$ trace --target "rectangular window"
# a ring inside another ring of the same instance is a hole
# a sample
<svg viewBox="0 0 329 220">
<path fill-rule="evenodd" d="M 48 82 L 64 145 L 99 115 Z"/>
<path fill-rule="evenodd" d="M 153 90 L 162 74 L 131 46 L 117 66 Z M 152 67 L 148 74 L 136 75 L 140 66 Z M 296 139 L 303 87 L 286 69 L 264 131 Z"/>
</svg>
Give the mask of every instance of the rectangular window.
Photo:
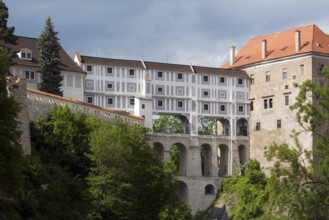
<svg viewBox="0 0 329 220">
<path fill-rule="evenodd" d="M 203 95 L 204 97 L 208 97 L 209 95 L 209 91 L 203 91 Z"/>
<path fill-rule="evenodd" d="M 132 99 L 129 99 L 129 103 L 130 105 L 134 105 L 134 98 L 130 98 Z"/>
<path fill-rule="evenodd" d="M 224 77 L 220 77 L 220 83 L 225 83 L 225 78 Z"/>
<path fill-rule="evenodd" d="M 87 71 L 92 71 L 92 66 L 91 65 L 87 65 Z"/>
<path fill-rule="evenodd" d="M 286 95 L 285 98 L 285 106 L 288 106 L 289 104 L 289 95 Z"/>
<path fill-rule="evenodd" d="M 177 104 L 178 108 L 182 108 L 183 106 L 183 101 L 178 101 Z"/>
<path fill-rule="evenodd" d="M 209 105 L 208 104 L 204 104 L 203 106 L 203 110 L 208 111 L 209 109 Z"/>
<path fill-rule="evenodd" d="M 113 103 L 113 98 L 108 98 L 107 101 L 108 105 L 112 105 Z"/>
<path fill-rule="evenodd" d="M 257 122 L 256 125 L 256 131 L 259 131 L 261 129 L 261 125 L 260 122 Z"/>
<path fill-rule="evenodd" d="M 254 109 L 254 102 L 252 100 L 250 103 L 250 111 L 253 111 Z"/>
<path fill-rule="evenodd" d="M 134 69 L 129 69 L 129 76 L 134 76 L 135 74 L 135 73 Z"/>
<path fill-rule="evenodd" d="M 277 120 L 277 128 L 281 128 L 281 120 Z"/>
<path fill-rule="evenodd" d="M 31 53 L 27 53 L 27 59 L 32 59 L 32 54 Z"/>
<path fill-rule="evenodd" d="M 182 73 L 178 73 L 177 75 L 177 79 L 181 80 L 182 78 L 183 80 L 183 74 Z"/>
<path fill-rule="evenodd" d="M 269 100 L 269 108 L 273 108 L 273 99 L 271 97 Z"/>
<path fill-rule="evenodd" d="M 26 71 L 25 74 L 25 78 L 27 79 L 34 80 L 35 79 L 35 75 L 33 71 Z"/>
<path fill-rule="evenodd" d="M 113 83 L 107 83 L 107 88 L 109 89 L 113 89 Z"/>
<path fill-rule="evenodd" d="M 142 106 L 142 109 L 145 109 L 145 104 L 142 104 L 141 108 Z"/>
<path fill-rule="evenodd" d="M 203 80 L 204 82 L 208 82 L 209 79 L 208 76 L 203 76 Z"/>
<path fill-rule="evenodd" d="M 287 85 L 285 85 L 285 89 L 288 89 L 290 87 Z"/>
<path fill-rule="evenodd" d="M 287 68 L 283 68 L 282 71 L 282 79 L 287 79 Z"/>
<path fill-rule="evenodd" d="M 294 80 L 296 80 L 296 75 L 293 75 L 292 78 Z"/>
<path fill-rule="evenodd" d="M 157 102 L 157 106 L 160 107 L 164 106 L 163 105 L 163 101 L 162 100 L 158 100 Z"/>
<path fill-rule="evenodd" d="M 300 75 L 304 75 L 304 64 L 300 64 L 302 65 L 299 65 L 299 71 Z"/>
<path fill-rule="evenodd" d="M 264 99 L 264 109 L 267 109 L 268 107 L 268 100 L 266 99 Z"/>
<path fill-rule="evenodd" d="M 270 82 L 270 71 L 267 71 L 266 74 L 266 82 Z"/>
<path fill-rule="evenodd" d="M 163 76 L 163 74 L 160 70 L 157 74 L 158 79 L 159 78 L 162 78 Z"/>
<path fill-rule="evenodd" d="M 273 108 L 273 99 L 271 98 L 267 99 L 264 99 L 264 109 Z"/>
<path fill-rule="evenodd" d="M 250 77 L 250 84 L 253 85 L 254 83 L 254 74 L 251 74 Z"/>
<path fill-rule="evenodd" d="M 92 96 L 88 96 L 87 99 L 87 103 L 93 103 L 93 97 Z"/>
<path fill-rule="evenodd" d="M 243 79 L 240 79 L 239 77 L 238 81 L 238 85 L 243 85 Z"/>
<path fill-rule="evenodd" d="M 113 71 L 112 67 L 107 67 L 107 72 L 108 74 L 112 74 L 113 72 L 111 71 Z"/>
<path fill-rule="evenodd" d="M 220 111 L 225 111 L 226 109 L 225 110 L 225 105 L 220 105 Z"/>
<path fill-rule="evenodd" d="M 242 105 L 239 105 L 238 108 L 238 112 L 242 113 L 244 110 L 244 109 Z"/>
</svg>

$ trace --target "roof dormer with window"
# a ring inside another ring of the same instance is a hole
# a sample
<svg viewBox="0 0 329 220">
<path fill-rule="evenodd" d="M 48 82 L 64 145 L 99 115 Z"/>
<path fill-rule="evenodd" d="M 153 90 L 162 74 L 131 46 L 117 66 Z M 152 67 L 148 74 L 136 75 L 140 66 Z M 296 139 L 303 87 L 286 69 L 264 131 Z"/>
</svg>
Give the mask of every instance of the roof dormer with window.
<svg viewBox="0 0 329 220">
<path fill-rule="evenodd" d="M 19 53 L 17 53 L 17 54 L 20 59 L 31 60 L 32 60 L 32 51 L 26 48 L 22 48 L 24 49 L 21 49 Z"/>
</svg>

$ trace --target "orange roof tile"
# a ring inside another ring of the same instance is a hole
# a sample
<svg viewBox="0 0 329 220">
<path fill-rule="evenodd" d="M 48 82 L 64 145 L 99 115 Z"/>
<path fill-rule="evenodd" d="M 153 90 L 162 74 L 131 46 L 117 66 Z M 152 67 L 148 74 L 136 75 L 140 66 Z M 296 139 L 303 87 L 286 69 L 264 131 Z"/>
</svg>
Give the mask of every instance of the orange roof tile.
<svg viewBox="0 0 329 220">
<path fill-rule="evenodd" d="M 314 24 L 305 26 L 292 29 L 252 38 L 241 49 L 236 55 L 232 67 L 229 62 L 225 63 L 221 68 L 227 68 L 240 67 L 254 63 L 276 59 L 295 55 L 313 52 L 325 54 L 329 54 L 329 35 L 326 34 Z M 297 53 L 295 50 L 295 32 L 300 30 L 300 49 Z M 266 59 L 262 59 L 262 41 L 266 39 L 267 45 L 267 54 L 265 58 Z"/>
</svg>

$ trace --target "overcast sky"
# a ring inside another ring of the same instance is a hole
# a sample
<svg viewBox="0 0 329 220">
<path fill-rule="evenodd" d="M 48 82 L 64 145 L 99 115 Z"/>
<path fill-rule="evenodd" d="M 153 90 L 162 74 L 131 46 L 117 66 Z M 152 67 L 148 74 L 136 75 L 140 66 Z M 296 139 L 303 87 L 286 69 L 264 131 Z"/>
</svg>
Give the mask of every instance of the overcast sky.
<svg viewBox="0 0 329 220">
<path fill-rule="evenodd" d="M 3 0 L 9 9 L 9 26 L 15 26 L 16 35 L 32 37 L 38 37 L 43 30 L 46 18 L 50 16 L 57 32 L 62 46 L 71 57 L 77 50 L 83 55 L 136 60 L 143 59 L 147 61 L 164 62 L 215 67 L 222 65 L 228 59 L 229 45 L 235 45 L 238 51 L 251 37 L 262 35 L 311 24 L 315 24 L 326 33 L 329 33 L 329 0 L 198 0 L 63 0 Z"/>
</svg>

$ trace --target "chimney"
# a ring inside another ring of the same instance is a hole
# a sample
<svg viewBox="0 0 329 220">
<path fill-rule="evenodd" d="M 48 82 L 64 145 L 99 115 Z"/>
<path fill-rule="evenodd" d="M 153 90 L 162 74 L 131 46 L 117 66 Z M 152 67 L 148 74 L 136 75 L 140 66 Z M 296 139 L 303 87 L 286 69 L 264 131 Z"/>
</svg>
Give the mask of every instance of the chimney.
<svg viewBox="0 0 329 220">
<path fill-rule="evenodd" d="M 301 33 L 298 29 L 295 33 L 295 52 L 299 52 L 301 45 Z"/>
<path fill-rule="evenodd" d="M 262 59 L 265 59 L 267 54 L 267 41 L 266 40 L 262 40 Z"/>
<path fill-rule="evenodd" d="M 228 47 L 230 48 L 230 66 L 232 66 L 234 62 L 235 54 L 235 46 L 231 45 L 233 46 Z"/>
</svg>

